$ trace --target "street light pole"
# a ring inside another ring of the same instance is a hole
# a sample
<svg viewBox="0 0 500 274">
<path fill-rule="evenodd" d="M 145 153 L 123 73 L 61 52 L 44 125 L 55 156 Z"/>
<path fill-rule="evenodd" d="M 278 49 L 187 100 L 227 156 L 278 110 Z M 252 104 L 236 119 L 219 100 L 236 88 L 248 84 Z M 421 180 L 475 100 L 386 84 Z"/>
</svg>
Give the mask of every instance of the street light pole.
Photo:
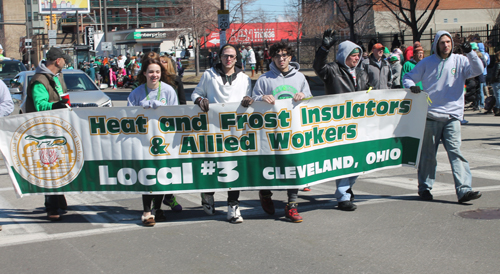
<svg viewBox="0 0 500 274">
<path fill-rule="evenodd" d="M 129 14 L 130 12 L 129 7 L 128 5 L 126 10 L 127 16 L 127 31 L 129 28 Z"/>
<path fill-rule="evenodd" d="M 103 15 L 104 21 L 104 29 L 103 42 L 106 42 L 106 38 L 108 30 L 107 31 L 108 26 L 107 21 L 107 0 L 103 0 L 104 16 Z"/>
</svg>

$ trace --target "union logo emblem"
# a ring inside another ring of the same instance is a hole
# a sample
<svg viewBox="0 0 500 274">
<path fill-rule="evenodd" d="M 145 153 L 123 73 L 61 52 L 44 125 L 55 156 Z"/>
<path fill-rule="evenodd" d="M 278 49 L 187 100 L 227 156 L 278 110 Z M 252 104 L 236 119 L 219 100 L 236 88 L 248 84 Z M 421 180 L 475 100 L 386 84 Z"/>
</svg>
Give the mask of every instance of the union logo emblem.
<svg viewBox="0 0 500 274">
<path fill-rule="evenodd" d="M 83 166 L 83 149 L 81 140 L 76 130 L 72 127 L 70 123 L 58 117 L 45 116 L 30 119 L 21 125 L 15 132 L 11 141 L 11 145 L 13 164 L 14 168 L 22 177 L 32 184 L 44 188 L 58 188 L 69 184 L 80 172 Z"/>
</svg>

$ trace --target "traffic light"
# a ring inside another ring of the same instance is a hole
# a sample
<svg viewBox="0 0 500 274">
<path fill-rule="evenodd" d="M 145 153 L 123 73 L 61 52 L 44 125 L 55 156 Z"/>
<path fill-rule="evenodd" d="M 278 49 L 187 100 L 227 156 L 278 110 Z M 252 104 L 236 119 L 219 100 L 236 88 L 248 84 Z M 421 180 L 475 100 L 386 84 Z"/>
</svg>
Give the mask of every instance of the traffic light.
<svg viewBox="0 0 500 274">
<path fill-rule="evenodd" d="M 52 14 L 52 23 L 55 24 L 56 24 L 57 20 L 56 14 Z"/>
<path fill-rule="evenodd" d="M 45 16 L 46 21 L 46 25 L 49 26 L 50 24 L 50 16 L 46 15 L 48 16 Z"/>
</svg>

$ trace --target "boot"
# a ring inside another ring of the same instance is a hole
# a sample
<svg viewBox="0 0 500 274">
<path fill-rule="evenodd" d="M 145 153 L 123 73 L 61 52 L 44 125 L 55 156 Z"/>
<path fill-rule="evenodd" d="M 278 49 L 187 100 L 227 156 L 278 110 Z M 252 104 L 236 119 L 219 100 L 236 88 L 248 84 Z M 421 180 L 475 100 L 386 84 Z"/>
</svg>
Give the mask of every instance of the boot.
<svg viewBox="0 0 500 274">
<path fill-rule="evenodd" d="M 500 108 L 493 107 L 495 108 L 493 108 L 494 116 L 500 116 Z"/>
</svg>

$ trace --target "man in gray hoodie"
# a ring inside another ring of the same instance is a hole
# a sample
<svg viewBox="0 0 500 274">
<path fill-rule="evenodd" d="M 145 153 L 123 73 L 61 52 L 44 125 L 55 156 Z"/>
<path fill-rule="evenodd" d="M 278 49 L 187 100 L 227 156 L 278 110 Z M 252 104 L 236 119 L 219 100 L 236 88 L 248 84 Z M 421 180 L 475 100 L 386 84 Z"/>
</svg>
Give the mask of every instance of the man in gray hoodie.
<svg viewBox="0 0 500 274">
<path fill-rule="evenodd" d="M 369 89 L 368 76 L 364 70 L 357 66 L 363 53 L 362 48 L 350 41 L 345 41 L 339 44 L 335 62 L 327 63 L 327 58 L 330 48 L 336 43 L 335 34 L 331 29 L 324 32 L 322 46 L 317 50 L 314 61 L 313 67 L 317 75 L 324 81 L 326 94 L 337 94 L 365 90 Z M 338 209 L 346 211 L 353 211 L 358 207 L 351 202 L 355 199 L 352 191 L 352 187 L 358 176 L 350 177 L 336 180 L 337 189 L 335 193 L 338 203 Z"/>
<path fill-rule="evenodd" d="M 461 203 L 480 198 L 482 194 L 478 191 L 472 191 L 471 185 L 472 177 L 469 164 L 460 151 L 461 139 L 460 122 L 463 118 L 464 110 L 464 87 L 466 79 L 480 75 L 484 69 L 482 62 L 469 43 L 462 44 L 462 49 L 466 56 L 451 53 L 454 47 L 452 36 L 447 31 L 438 31 L 435 37 L 430 56 L 422 60 L 409 72 L 403 76 L 403 86 L 418 94 L 422 89 L 415 84 L 421 81 L 423 89 L 428 93 L 430 105 L 427 112 L 427 117 L 418 169 L 418 194 L 422 200 L 429 201 L 433 199 L 431 192 L 436 176 L 437 161 L 436 157 L 439 143 L 443 142 L 452 168 L 458 202 Z"/>
<path fill-rule="evenodd" d="M 262 75 L 257 81 L 254 87 L 251 98 L 247 96 L 242 100 L 242 106 L 247 107 L 255 100 L 266 102 L 270 104 L 274 104 L 275 100 L 292 98 L 295 102 L 312 96 L 306 79 L 304 75 L 298 71 L 300 67 L 299 64 L 291 61 L 293 54 L 291 46 L 284 42 L 278 42 L 270 47 L 270 54 L 272 58 L 272 62 L 270 65 L 270 71 Z M 288 199 L 288 203 L 285 209 L 285 215 L 286 219 L 292 222 L 302 222 L 302 218 L 297 211 L 297 204 L 296 200 L 298 195 L 298 189 L 287 189 Z M 261 204 L 265 212 L 271 215 L 275 213 L 274 205 L 271 198 L 272 194 L 271 190 L 261 190 L 259 193 Z"/>
</svg>

